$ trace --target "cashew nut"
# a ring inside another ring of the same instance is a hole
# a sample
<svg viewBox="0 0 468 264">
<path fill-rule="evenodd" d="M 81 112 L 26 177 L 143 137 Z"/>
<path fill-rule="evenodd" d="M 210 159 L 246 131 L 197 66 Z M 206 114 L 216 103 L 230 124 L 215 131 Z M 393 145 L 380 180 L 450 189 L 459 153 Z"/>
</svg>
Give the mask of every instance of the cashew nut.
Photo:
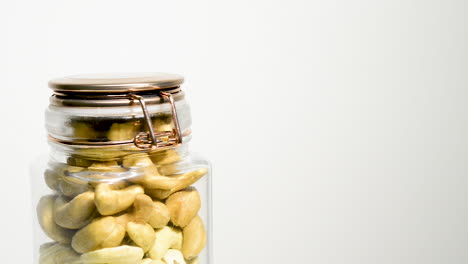
<svg viewBox="0 0 468 264">
<path fill-rule="evenodd" d="M 136 168 L 141 169 L 141 168 L 145 169 L 147 168 L 156 169 L 156 167 L 149 157 L 148 154 L 136 154 L 132 155 L 125 156 L 122 162 L 123 167 L 130 168 Z"/>
<path fill-rule="evenodd" d="M 67 158 L 67 164 L 68 164 L 72 166 L 83 167 L 83 168 L 91 166 L 91 165 L 93 161 L 90 160 L 82 157 L 75 156 L 71 156 Z"/>
<path fill-rule="evenodd" d="M 167 264 L 164 261 L 160 260 L 153 260 L 150 258 L 145 258 L 147 259 L 143 259 L 141 263 L 142 264 Z"/>
<path fill-rule="evenodd" d="M 164 115 L 160 115 L 153 119 L 153 126 L 155 130 L 155 131 L 159 132 L 172 131 L 174 127 L 172 120 L 172 115 L 166 114 L 162 114 Z"/>
<path fill-rule="evenodd" d="M 199 257 L 196 257 L 190 260 L 185 261 L 188 263 L 186 264 L 199 264 L 200 262 Z"/>
<path fill-rule="evenodd" d="M 47 169 L 44 173 L 44 177 L 46 185 L 52 190 L 57 191 L 58 189 L 59 181 L 59 177 L 57 172 L 53 170 L 49 169 Z"/>
<path fill-rule="evenodd" d="M 92 124 L 85 122 L 81 122 L 77 121 L 76 123 L 75 121 L 73 125 L 74 129 L 74 137 L 80 139 L 94 139 L 99 137 Z"/>
<path fill-rule="evenodd" d="M 94 161 L 88 168 L 88 170 L 92 171 L 101 172 L 117 172 L 124 171 L 124 169 L 120 167 L 117 161 Z"/>
<path fill-rule="evenodd" d="M 191 185 L 197 181 L 209 171 L 205 168 L 201 168 L 196 170 L 195 170 L 175 176 L 168 177 L 164 176 L 159 176 L 167 179 L 167 178 L 171 180 L 170 183 L 171 188 L 163 189 L 165 188 L 156 188 L 150 187 L 153 185 L 145 185 L 145 192 L 152 197 L 158 199 L 165 199 L 173 193 L 183 189 Z"/>
<path fill-rule="evenodd" d="M 153 210 L 154 206 L 152 199 L 148 196 L 143 194 L 139 194 L 135 197 L 135 201 L 132 210 L 129 212 L 115 217 L 116 221 L 122 226 L 126 227 L 127 223 L 131 222 L 142 223 L 147 223 L 149 218 L 150 218 Z"/>
<path fill-rule="evenodd" d="M 70 243 L 72 237 L 75 231 L 68 229 L 64 228 L 56 224 L 54 220 L 54 203 L 57 196 L 55 195 L 49 195 L 41 198 L 37 206 L 37 215 L 39 223 L 43 230 L 46 235 L 52 239 L 62 244 L 66 244 Z"/>
<path fill-rule="evenodd" d="M 166 264 L 166 262 L 162 260 L 154 260 L 150 258 L 145 258 L 147 259 L 143 259 L 141 263 L 142 264 Z"/>
<path fill-rule="evenodd" d="M 183 230 L 183 239 L 182 252 L 186 260 L 187 259 L 191 259 L 195 257 L 202 251 L 205 246 L 206 242 L 206 232 L 202 221 L 200 217 L 196 216 Z"/>
<path fill-rule="evenodd" d="M 117 161 L 113 160 L 108 160 L 106 161 L 96 161 L 91 164 L 87 169 L 85 173 L 86 173 L 86 175 L 87 179 L 100 181 L 98 180 L 114 180 L 127 170 L 119 165 Z M 112 183 L 115 184 L 117 183 Z"/>
<path fill-rule="evenodd" d="M 40 251 L 39 264 L 79 264 L 79 255 L 68 246 L 57 243 L 48 243 L 40 246 Z"/>
<path fill-rule="evenodd" d="M 67 172 L 68 173 L 79 172 L 85 169 L 81 167 L 71 166 L 64 164 L 52 164 L 50 169 L 47 169 L 44 174 L 45 181 L 49 188 L 53 190 L 60 191 L 63 189 L 65 195 L 75 197 L 77 192 L 84 192 L 83 189 L 87 190 L 87 184 L 82 181 L 79 187 L 75 184 L 78 180 L 71 180 L 72 185 L 71 187 L 68 180 L 73 178 L 65 176 Z"/>
<path fill-rule="evenodd" d="M 46 250 L 47 250 L 53 246 L 57 244 L 57 242 L 49 242 L 47 243 L 41 244 L 39 249 L 39 253 L 42 254 L 46 252 Z"/>
<path fill-rule="evenodd" d="M 167 225 L 167 224 L 170 220 L 170 214 L 168 209 L 164 203 L 157 201 L 152 202 L 154 203 L 153 210 L 148 221 L 149 224 L 154 228 L 158 229 L 163 227 Z"/>
<path fill-rule="evenodd" d="M 176 174 L 180 171 L 177 163 L 173 163 L 175 164 L 159 165 L 158 166 L 158 171 L 161 175 L 165 175 L 170 176 Z"/>
<path fill-rule="evenodd" d="M 150 249 L 149 254 L 150 257 L 155 260 L 161 260 L 169 249 L 176 249 L 180 250 L 182 247 L 182 239 L 183 241 L 182 232 L 178 228 L 166 226 L 156 231 L 156 235 L 154 244 L 152 248 Z"/>
<path fill-rule="evenodd" d="M 157 167 L 151 160 L 147 154 L 136 154 L 134 155 L 130 155 L 124 158 L 122 165 L 127 168 L 133 169 L 137 169 L 143 175 L 128 180 L 135 183 L 140 183 L 146 186 L 146 181 L 153 176 L 157 176 L 161 177 L 159 174 Z"/>
<path fill-rule="evenodd" d="M 107 138 L 112 141 L 120 141 L 132 139 L 140 130 L 141 124 L 138 120 L 137 122 L 117 123 L 112 124 L 111 128 L 110 129 L 107 134 Z"/>
<path fill-rule="evenodd" d="M 100 249 L 83 254 L 80 259 L 83 264 L 140 264 L 142 260 L 144 253 L 142 249 L 138 247 L 128 246 L 125 245 L 116 247 Z"/>
<path fill-rule="evenodd" d="M 160 260 L 152 260 L 151 264 L 166 264 L 164 261 Z"/>
<path fill-rule="evenodd" d="M 74 250 L 80 253 L 84 253 L 103 248 L 110 247 L 114 247 L 120 245 L 125 235 L 125 227 L 118 223 L 116 218 L 109 216 L 106 217 L 98 218 L 80 230 L 73 236 L 71 244 Z"/>
<path fill-rule="evenodd" d="M 177 151 L 174 149 L 169 149 L 165 150 L 161 150 L 154 152 L 150 153 L 150 157 L 154 164 L 156 164 L 158 168 L 158 172 L 162 175 L 172 175 L 178 172 L 178 166 L 177 162 L 181 160 L 181 158 Z"/>
<path fill-rule="evenodd" d="M 182 254 L 179 250 L 171 249 L 170 248 L 164 256 L 163 259 L 164 260 L 166 264 L 186 264 L 186 263 Z"/>
<path fill-rule="evenodd" d="M 185 173 L 177 175 L 171 176 L 151 175 L 153 176 L 148 177 L 144 180 L 145 186 L 150 189 L 158 189 L 171 190 L 179 188 L 183 186 L 187 187 L 187 184 L 190 185 L 189 182 L 194 182 L 198 180 L 202 175 L 196 171 L 192 171 L 194 172 Z"/>
<path fill-rule="evenodd" d="M 129 181 L 141 184 L 146 188 L 151 189 L 157 189 L 172 190 L 176 189 L 180 190 L 188 186 L 199 179 L 208 171 L 204 168 L 181 174 L 174 176 L 164 176 L 160 175 L 156 166 L 147 155 L 140 155 L 136 156 L 132 156 L 127 158 L 123 160 L 123 165 L 128 168 L 139 168 L 144 174 L 140 177 L 129 179 Z"/>
<path fill-rule="evenodd" d="M 146 258 L 142 260 L 140 264 L 159 264 L 159 262 L 154 262 L 158 260 L 153 260 L 149 258 Z M 167 264 L 165 263 L 161 261 L 161 264 Z"/>
<path fill-rule="evenodd" d="M 128 222 L 126 228 L 127 233 L 130 238 L 136 245 L 142 248 L 144 252 L 146 252 L 153 246 L 155 239 L 155 232 L 152 226 L 146 223 L 145 223 Z"/>
<path fill-rule="evenodd" d="M 122 211 L 128 208 L 132 205 L 135 200 L 135 197 L 139 194 L 143 194 L 144 192 L 143 188 L 139 185 L 135 185 L 119 190 L 114 190 L 112 185 L 105 183 L 101 183 L 96 186 L 95 193 L 95 203 L 98 210 L 101 215 L 112 215 Z"/>
<path fill-rule="evenodd" d="M 115 145 L 117 146 L 110 146 L 105 148 L 95 147 L 78 148 L 75 152 L 75 154 L 90 159 L 94 160 L 107 161 L 111 161 L 117 158 L 122 157 L 128 154 L 129 153 L 125 151 L 125 147 L 119 145 Z"/>
<path fill-rule="evenodd" d="M 63 227 L 71 229 L 76 229 L 80 228 L 84 226 L 91 221 L 95 214 L 94 192 L 89 191 L 78 195 L 74 199 L 70 199 L 64 196 L 60 196 L 55 200 L 54 209 L 54 219 L 57 224 Z"/>
<path fill-rule="evenodd" d="M 181 157 L 178 152 L 174 149 L 169 149 L 165 150 L 162 150 L 150 153 L 150 157 L 154 163 L 155 164 L 160 165 L 164 165 L 173 164 L 181 160 Z"/>
<path fill-rule="evenodd" d="M 76 196 L 89 190 L 90 190 L 90 186 L 89 185 L 86 181 L 69 176 L 63 176 L 59 178 L 58 188 L 60 192 L 64 195 L 72 198 Z M 77 172 L 78 172 L 83 170 L 83 168 L 75 169 L 79 167 L 74 167 L 66 171 L 70 173 Z"/>
<path fill-rule="evenodd" d="M 189 224 L 192 219 L 197 215 L 199 210 L 201 207 L 201 199 L 199 193 L 194 187 L 190 187 L 183 190 L 177 192 L 171 195 L 166 201 L 166 205 L 170 213 L 171 221 L 176 226 L 184 227 Z"/>
</svg>

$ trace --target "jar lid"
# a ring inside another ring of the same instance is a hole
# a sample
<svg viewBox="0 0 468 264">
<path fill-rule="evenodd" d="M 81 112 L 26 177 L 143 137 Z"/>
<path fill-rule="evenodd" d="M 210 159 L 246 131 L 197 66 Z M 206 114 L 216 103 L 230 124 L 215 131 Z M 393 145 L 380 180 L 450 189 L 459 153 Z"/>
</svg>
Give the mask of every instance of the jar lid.
<svg viewBox="0 0 468 264">
<path fill-rule="evenodd" d="M 54 79 L 49 82 L 49 87 L 56 92 L 71 93 L 117 93 L 138 92 L 156 90 L 161 90 L 178 87 L 183 83 L 184 79 L 181 75 L 168 73 L 152 72 L 146 72 L 144 73 L 115 73 L 93 74 L 75 75 Z"/>
<path fill-rule="evenodd" d="M 183 77 L 177 74 L 163 73 L 114 73 L 110 74 L 95 74 L 77 75 L 55 79 L 49 81 L 49 87 L 54 90 L 54 94 L 51 98 L 51 105 L 94 107 L 111 106 L 130 105 L 138 102 L 144 115 L 146 127 L 150 131 L 141 131 L 132 140 L 97 142 L 88 142 L 68 141 L 50 137 L 53 140 L 64 144 L 79 145 L 88 145 L 90 144 L 102 146 L 128 144 L 133 144 L 139 148 L 143 149 L 164 148 L 176 146 L 182 143 L 183 134 L 180 128 L 175 103 L 177 98 L 183 98 L 183 92 L 181 92 L 179 87 L 184 81 Z M 173 122 L 175 127 L 172 131 L 168 131 L 156 132 L 153 128 L 152 121 L 147 107 L 147 103 L 166 103 L 170 104 Z"/>
</svg>

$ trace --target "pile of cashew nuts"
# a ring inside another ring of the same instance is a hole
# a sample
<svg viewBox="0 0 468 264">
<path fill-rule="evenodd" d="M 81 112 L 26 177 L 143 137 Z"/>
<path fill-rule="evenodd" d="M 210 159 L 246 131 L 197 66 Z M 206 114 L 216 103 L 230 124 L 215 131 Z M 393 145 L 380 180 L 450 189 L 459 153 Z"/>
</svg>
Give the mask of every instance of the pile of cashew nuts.
<svg viewBox="0 0 468 264">
<path fill-rule="evenodd" d="M 57 163 L 47 169 L 44 174 L 46 185 L 55 192 L 41 198 L 37 206 L 38 221 L 45 234 L 54 241 L 40 246 L 39 264 L 199 264 L 198 256 L 206 245 L 206 232 L 202 220 L 198 214 L 201 207 L 201 198 L 199 192 L 192 185 L 207 173 L 207 168 L 200 168 L 178 174 L 175 163 L 181 158 L 175 149 L 158 150 L 155 155 L 144 153 L 127 155 L 117 161 L 113 160 L 106 161 L 73 159 L 69 164 Z M 75 173 L 90 173 L 97 177 L 105 173 L 124 171 L 130 169 L 142 172 L 141 176 L 115 181 L 87 181 L 71 176 Z M 116 132 L 110 131 L 114 137 Z"/>
</svg>

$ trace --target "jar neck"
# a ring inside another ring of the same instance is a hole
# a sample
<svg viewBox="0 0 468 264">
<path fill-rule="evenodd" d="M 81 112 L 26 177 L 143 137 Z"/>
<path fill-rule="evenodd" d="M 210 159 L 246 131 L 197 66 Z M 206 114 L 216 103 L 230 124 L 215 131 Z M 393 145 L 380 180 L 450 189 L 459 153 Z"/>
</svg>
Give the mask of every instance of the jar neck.
<svg viewBox="0 0 468 264">
<path fill-rule="evenodd" d="M 60 106 L 51 104 L 46 111 L 46 127 L 50 138 L 56 141 L 68 144 L 87 145 L 115 145 L 135 142 L 135 139 L 142 133 L 147 133 L 147 139 L 153 139 L 148 136 L 152 127 L 154 134 L 158 134 L 158 139 L 160 143 L 169 142 L 175 137 L 171 134 L 177 131 L 180 139 L 183 140 L 190 135 L 191 119 L 190 108 L 186 101 L 184 99 L 174 102 L 174 105 L 169 103 L 159 104 L 151 104 L 146 106 L 146 114 L 140 105 L 97 107 L 67 106 Z M 175 120 L 178 120 L 178 130 Z M 176 108 L 176 116 L 173 114 Z M 175 142 L 180 144 L 180 140 Z M 150 140 L 151 142 L 158 142 Z"/>
</svg>

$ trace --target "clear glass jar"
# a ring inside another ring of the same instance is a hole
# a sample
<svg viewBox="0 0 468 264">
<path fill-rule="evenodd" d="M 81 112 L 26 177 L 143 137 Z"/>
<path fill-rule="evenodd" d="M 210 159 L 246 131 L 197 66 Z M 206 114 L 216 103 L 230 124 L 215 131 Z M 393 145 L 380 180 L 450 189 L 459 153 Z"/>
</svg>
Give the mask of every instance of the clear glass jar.
<svg viewBox="0 0 468 264">
<path fill-rule="evenodd" d="M 190 110 L 180 86 L 184 79 L 179 75 L 160 73 L 137 73 L 139 74 L 85 75 L 54 79 L 48 84 L 54 91 L 46 115 L 46 127 L 49 135 L 50 153 L 46 167 L 33 170 L 33 194 L 37 211 L 35 234 L 35 263 L 74 264 L 96 264 L 100 263 L 131 264 L 149 263 L 156 264 L 183 264 L 210 263 L 210 172 L 210 165 L 205 159 L 189 151 L 191 118 Z"/>
</svg>

